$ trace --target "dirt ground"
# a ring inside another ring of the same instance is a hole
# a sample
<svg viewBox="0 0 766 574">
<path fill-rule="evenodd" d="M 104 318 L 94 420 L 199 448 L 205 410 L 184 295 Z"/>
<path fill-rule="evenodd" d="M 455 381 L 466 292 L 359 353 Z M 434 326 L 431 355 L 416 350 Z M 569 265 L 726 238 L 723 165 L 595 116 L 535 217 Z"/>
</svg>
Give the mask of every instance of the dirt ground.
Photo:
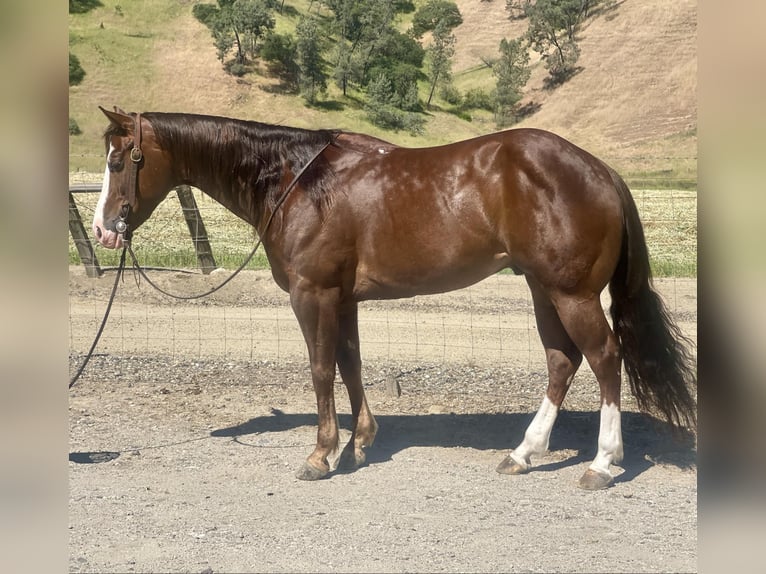
<svg viewBox="0 0 766 574">
<path fill-rule="evenodd" d="M 360 313 L 365 389 L 380 428 L 375 445 L 368 452 L 368 465 L 350 474 L 332 472 L 327 479 L 306 484 L 293 476 L 313 447 L 316 433 L 316 408 L 303 346 L 286 299 L 265 272 L 245 272 L 220 293 L 198 302 L 173 302 L 129 276 L 122 283 L 103 340 L 70 396 L 70 572 L 644 572 L 697 571 L 697 493 L 696 438 L 672 438 L 664 424 L 638 412 L 624 385 L 623 431 L 626 455 L 612 488 L 594 493 L 577 489 L 577 481 L 595 454 L 598 429 L 598 389 L 588 368 L 581 369 L 555 426 L 548 454 L 534 459 L 535 469 L 525 476 L 499 475 L 494 468 L 522 437 L 543 396 L 547 377 L 523 278 L 498 274 L 471 288 L 448 295 L 364 304 Z M 97 330 L 115 273 L 89 280 L 79 266 L 70 268 L 70 366 L 73 375 Z M 696 336 L 697 300 L 696 280 L 656 280 L 676 320 L 693 340 Z M 197 293 L 226 276 L 155 271 L 157 282 L 178 292 Z M 351 435 L 345 387 L 337 380 L 336 395 L 343 441 Z"/>
</svg>

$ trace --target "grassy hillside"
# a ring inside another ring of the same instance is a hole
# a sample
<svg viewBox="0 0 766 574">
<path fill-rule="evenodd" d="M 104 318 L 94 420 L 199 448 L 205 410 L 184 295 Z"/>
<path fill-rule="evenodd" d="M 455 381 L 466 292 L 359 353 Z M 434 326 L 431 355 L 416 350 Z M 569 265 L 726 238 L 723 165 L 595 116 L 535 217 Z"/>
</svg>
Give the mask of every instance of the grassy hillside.
<svg viewBox="0 0 766 574">
<path fill-rule="evenodd" d="M 101 137 L 106 122 L 96 107 L 117 105 L 131 111 L 176 111 L 219 114 L 304 127 L 334 127 L 371 133 L 403 145 L 418 146 L 446 143 L 495 130 L 489 114 L 475 114 L 470 122 L 441 111 L 431 112 L 423 137 L 382 131 L 367 123 L 357 102 L 331 91 L 332 105 L 308 109 L 297 96 L 279 94 L 274 81 L 258 73 L 239 79 L 224 74 L 207 29 L 190 15 L 194 0 L 101 0 L 101 6 L 85 14 L 69 15 L 70 50 L 78 56 L 87 75 L 82 85 L 70 88 L 70 113 L 83 131 L 82 135 L 70 137 L 70 172 L 101 172 L 103 163 Z M 581 71 L 563 87 L 550 92 L 543 88 L 544 71 L 538 60 L 524 100 L 538 110 L 520 124 L 553 130 L 605 159 L 623 173 L 650 186 L 661 185 L 663 180 L 696 180 L 696 0 L 624 0 L 588 23 L 581 34 Z M 508 21 L 503 0 L 456 0 L 465 21 L 456 31 L 458 41 L 453 70 L 457 87 L 492 86 L 491 72 L 482 65 L 482 57 L 495 55 L 501 37 L 515 37 L 524 31 L 526 23 Z M 298 13 L 308 10 L 309 0 L 286 0 Z M 287 31 L 295 24 L 295 17 L 279 18 L 278 27 Z"/>
</svg>

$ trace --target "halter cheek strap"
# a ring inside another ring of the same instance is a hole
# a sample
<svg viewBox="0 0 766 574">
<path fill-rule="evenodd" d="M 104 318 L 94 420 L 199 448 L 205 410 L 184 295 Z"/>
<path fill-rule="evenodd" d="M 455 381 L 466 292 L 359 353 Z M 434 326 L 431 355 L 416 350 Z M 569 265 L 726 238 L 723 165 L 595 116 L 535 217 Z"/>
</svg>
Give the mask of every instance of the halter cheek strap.
<svg viewBox="0 0 766 574">
<path fill-rule="evenodd" d="M 142 136 L 141 115 L 137 112 L 134 122 L 134 141 L 130 153 L 131 166 L 128 177 L 127 196 L 125 201 L 122 206 L 119 218 L 115 224 L 116 231 L 123 236 L 123 241 L 130 241 L 130 229 L 127 220 L 131 209 L 131 205 L 135 203 L 137 194 L 138 178 L 138 173 L 140 165 L 143 160 L 143 153 L 141 148 Z"/>
</svg>

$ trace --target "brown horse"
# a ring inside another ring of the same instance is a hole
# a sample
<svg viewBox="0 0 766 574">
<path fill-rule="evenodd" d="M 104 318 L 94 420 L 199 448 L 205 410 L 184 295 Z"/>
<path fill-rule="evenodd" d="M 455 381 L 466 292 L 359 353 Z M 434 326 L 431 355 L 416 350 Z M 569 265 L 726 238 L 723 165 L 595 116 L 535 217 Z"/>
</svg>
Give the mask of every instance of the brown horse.
<svg viewBox="0 0 766 574">
<path fill-rule="evenodd" d="M 624 181 L 601 160 L 552 133 L 534 129 L 515 129 L 439 147 L 408 150 L 369 136 L 338 131 L 297 129 L 226 118 L 183 114 L 110 112 L 102 109 L 111 122 L 106 132 L 107 169 L 92 228 L 99 242 L 110 249 L 121 245 L 123 236 L 142 224 L 173 187 L 183 184 L 196 186 L 253 226 L 261 237 L 276 283 L 287 292 L 307 345 L 318 410 L 317 444 L 296 476 L 307 481 L 322 478 L 331 470 L 328 458 L 338 449 L 339 433 L 333 392 L 336 365 L 350 397 L 353 422 L 352 437 L 338 459 L 339 468 L 355 468 L 365 462 L 365 449 L 372 445 L 378 428 L 362 391 L 357 302 L 438 293 L 465 287 L 505 268 L 524 275 L 531 290 L 538 328 L 546 353 L 549 376 L 547 392 L 522 441 L 498 466 L 498 473 L 519 474 L 530 470 L 531 455 L 546 451 L 553 423 L 584 354 L 599 383 L 601 411 L 597 455 L 579 482 L 584 489 L 599 489 L 613 482 L 609 467 L 623 458 L 620 409 L 621 361 L 625 364 L 632 391 L 641 409 L 658 412 L 675 427 L 696 425 L 696 369 L 687 344 L 652 287 L 647 249 L 636 206 Z M 600 293 L 609 284 L 614 331 L 610 328 L 600 303 Z"/>
</svg>

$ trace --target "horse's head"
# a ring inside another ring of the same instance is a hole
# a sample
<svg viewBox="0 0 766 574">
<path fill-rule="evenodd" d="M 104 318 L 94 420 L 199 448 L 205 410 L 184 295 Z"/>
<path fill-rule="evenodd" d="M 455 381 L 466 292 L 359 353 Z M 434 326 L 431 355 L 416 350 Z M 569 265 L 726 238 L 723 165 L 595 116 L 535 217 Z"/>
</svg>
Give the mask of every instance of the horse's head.
<svg viewBox="0 0 766 574">
<path fill-rule="evenodd" d="M 100 108 L 111 122 L 105 133 L 106 165 L 101 193 L 94 214 L 93 231 L 100 244 L 108 248 L 120 247 L 129 234 L 145 221 L 171 188 L 169 159 L 156 142 L 151 124 L 139 114 L 123 112 L 116 107 L 114 112 Z"/>
</svg>

